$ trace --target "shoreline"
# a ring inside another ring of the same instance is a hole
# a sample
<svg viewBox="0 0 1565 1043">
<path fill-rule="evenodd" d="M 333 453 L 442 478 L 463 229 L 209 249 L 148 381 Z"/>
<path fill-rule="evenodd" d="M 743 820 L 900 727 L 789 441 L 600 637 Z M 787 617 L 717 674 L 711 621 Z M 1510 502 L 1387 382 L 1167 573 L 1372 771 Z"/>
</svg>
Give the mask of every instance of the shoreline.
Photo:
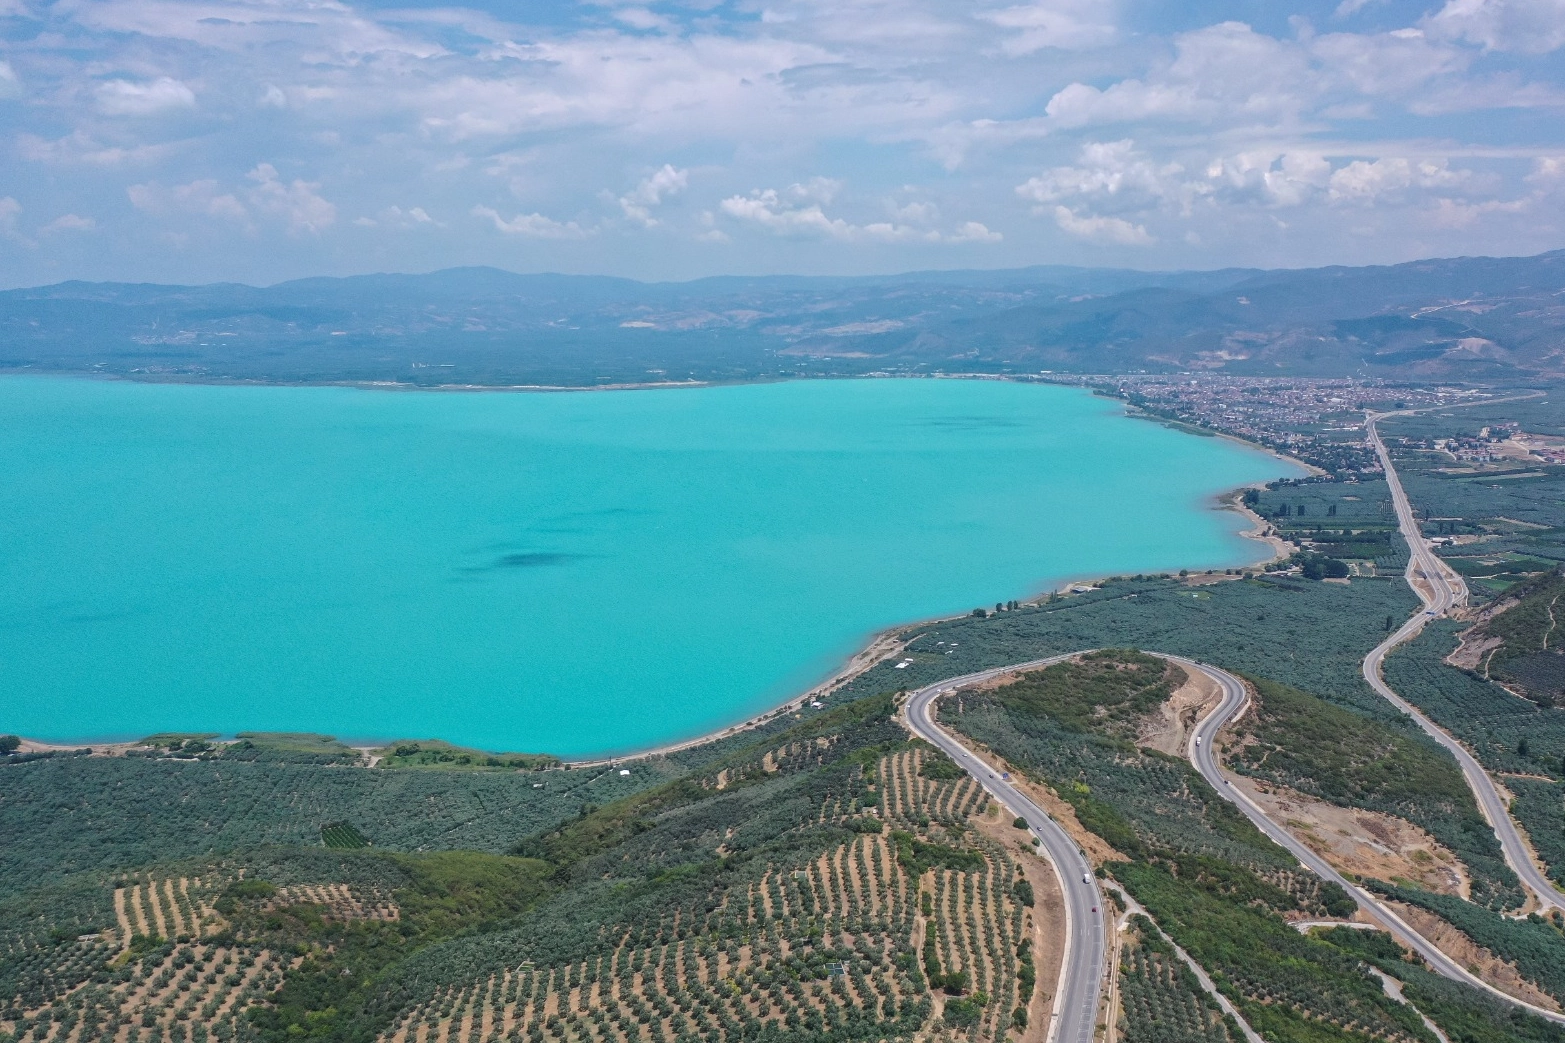
<svg viewBox="0 0 1565 1043">
<path fill-rule="evenodd" d="M 906 649 L 908 632 L 969 616 L 964 612 L 898 623 L 872 633 L 838 668 L 809 688 L 735 723 L 697 735 L 644 748 L 574 758 L 559 757 L 563 769 L 602 767 L 666 756 L 758 728 L 790 712 L 801 712 L 812 703 Z M 511 386 L 469 385 L 426 386 L 391 382 L 293 382 L 230 380 L 140 380 L 128 375 L 61 372 L 38 373 L 0 369 L 0 376 L 19 375 L 78 377 L 108 381 L 238 387 L 339 387 L 377 391 L 450 391 L 536 393 L 619 390 L 661 390 L 822 379 L 977 379 L 1074 387 L 1096 396 L 1097 390 L 1021 374 L 891 374 L 880 376 L 799 377 L 718 382 L 668 382 L 588 386 L 515 385 Z M 1271 552 L 1269 557 L 1234 568 L 1233 574 L 1210 569 L 1192 570 L 1189 578 L 1200 576 L 1214 582 L 1240 578 L 1247 572 L 1287 557 L 1297 548 L 1266 532 L 1271 525 L 1244 504 L 1243 491 L 1267 484 L 1255 481 L 1214 495 L 1209 510 L 1233 510 L 1252 524 L 1235 535 L 1264 545 Z M 93 756 L 122 756 L 128 750 L 147 746 L 141 739 L 108 739 L 55 742 L 22 737 L 18 753 L 70 753 L 90 747 Z M 1062 577 L 1051 587 L 1031 594 L 1019 604 L 1036 606 L 1054 594 L 1072 595 L 1073 588 L 1098 584 L 1123 572 Z M 1326 472 L 1269 446 L 1220 432 L 1201 432 L 1265 454 L 1316 477 Z M 384 740 L 338 740 L 362 753 L 369 768 L 379 759 L 371 752 L 399 739 L 395 736 Z M 1180 430 L 1112 395 L 1101 395 L 1123 407 L 1125 418 L 1149 420 Z"/>
<path fill-rule="evenodd" d="M 937 624 L 969 618 L 969 613 L 963 612 L 899 623 L 872 633 L 836 670 L 807 689 L 738 722 L 688 738 L 662 743 L 652 747 L 580 758 L 561 757 L 558 770 L 609 767 L 666 756 L 754 730 L 789 713 L 797 712 L 907 649 L 909 632 Z M 1211 510 L 1232 510 L 1253 523 L 1235 535 L 1262 544 L 1271 551 L 1271 557 L 1234 568 L 1233 574 L 1210 569 L 1191 571 L 1186 581 L 1223 582 L 1242 578 L 1247 573 L 1292 554 L 1294 547 L 1276 537 L 1263 535 L 1271 525 L 1243 504 L 1242 491 L 1265 483 L 1249 483 L 1215 496 Z M 73 742 L 52 742 L 22 737 L 18 753 L 71 753 L 90 747 L 93 756 L 122 756 L 129 750 L 148 746 L 142 740 L 84 740 Z M 1037 607 L 1052 595 L 1072 596 L 1074 587 L 1093 586 L 1124 573 L 1070 576 L 1021 600 L 1020 605 Z M 379 759 L 372 752 L 398 740 L 394 737 L 381 742 L 372 740 L 338 740 L 363 754 L 365 761 L 357 767 L 372 768 Z M 1302 462 L 1273 452 L 1281 460 L 1303 466 Z M 483 751 L 499 756 L 516 751 Z M 1248 447 L 1261 448 L 1235 439 Z"/>
</svg>

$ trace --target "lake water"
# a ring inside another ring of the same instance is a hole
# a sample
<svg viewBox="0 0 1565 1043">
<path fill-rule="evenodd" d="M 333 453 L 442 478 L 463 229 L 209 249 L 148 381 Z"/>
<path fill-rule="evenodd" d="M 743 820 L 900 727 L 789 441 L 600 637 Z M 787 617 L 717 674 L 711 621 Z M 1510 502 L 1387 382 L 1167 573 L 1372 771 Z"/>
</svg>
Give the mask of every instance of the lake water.
<svg viewBox="0 0 1565 1043">
<path fill-rule="evenodd" d="M 51 739 L 128 738 L 163 730 L 311 730 L 352 738 L 439 737 L 484 748 L 583 754 L 668 742 L 740 720 L 818 681 L 880 627 L 1026 596 L 1071 576 L 1237 565 L 1263 556 L 1234 513 L 1214 509 L 1213 495 L 1239 484 L 1297 473 L 1289 464 L 1220 439 L 1195 437 L 1124 416 L 1122 406 L 1075 389 L 984 381 L 870 380 L 571 394 L 399 393 L 336 388 L 187 386 L 19 377 L 0 383 L 0 731 Z"/>
</svg>

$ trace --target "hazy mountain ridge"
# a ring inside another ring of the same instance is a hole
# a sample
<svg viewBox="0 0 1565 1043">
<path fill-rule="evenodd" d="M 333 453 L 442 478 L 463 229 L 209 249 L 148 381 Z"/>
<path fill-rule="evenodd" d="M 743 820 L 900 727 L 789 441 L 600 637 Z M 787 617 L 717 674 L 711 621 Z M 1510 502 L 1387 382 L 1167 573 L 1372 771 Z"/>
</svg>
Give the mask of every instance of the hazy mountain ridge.
<svg viewBox="0 0 1565 1043">
<path fill-rule="evenodd" d="M 296 280 L 262 288 L 226 283 L 197 286 L 72 282 L 0 293 L 0 368 L 267 380 L 380 380 L 419 383 L 576 384 L 667 379 L 736 379 L 806 373 L 968 370 L 1011 371 L 1212 370 L 1248 374 L 1502 378 L 1558 374 L 1565 363 L 1565 250 L 1527 258 L 1455 258 L 1376 267 L 1159 273 L 1047 266 L 1003 271 L 920 272 L 874 277 L 722 276 L 681 283 L 644 283 L 612 277 L 516 274 L 493 268 L 457 268 L 420 275 L 385 274 Z"/>
</svg>

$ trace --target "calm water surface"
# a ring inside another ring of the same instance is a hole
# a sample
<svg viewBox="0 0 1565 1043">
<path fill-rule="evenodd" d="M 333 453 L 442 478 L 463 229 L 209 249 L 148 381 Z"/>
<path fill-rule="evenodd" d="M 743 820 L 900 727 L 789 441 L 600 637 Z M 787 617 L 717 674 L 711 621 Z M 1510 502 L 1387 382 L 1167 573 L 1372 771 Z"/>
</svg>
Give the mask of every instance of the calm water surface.
<svg viewBox="0 0 1565 1043">
<path fill-rule="evenodd" d="M 439 737 L 487 748 L 581 754 L 674 740 L 742 719 L 819 678 L 879 627 L 1025 596 L 1067 576 L 1245 564 L 1262 556 L 1232 513 L 1213 510 L 1212 495 L 1238 484 L 1294 473 L 1287 464 L 1219 439 L 1197 438 L 1124 417 L 1121 406 L 1073 389 L 980 381 L 872 380 L 580 394 L 389 393 L 332 388 L 180 386 L 12 377 L 0 385 L 0 731 L 57 739 L 131 737 L 161 730 L 315 730 L 352 738 Z"/>
</svg>

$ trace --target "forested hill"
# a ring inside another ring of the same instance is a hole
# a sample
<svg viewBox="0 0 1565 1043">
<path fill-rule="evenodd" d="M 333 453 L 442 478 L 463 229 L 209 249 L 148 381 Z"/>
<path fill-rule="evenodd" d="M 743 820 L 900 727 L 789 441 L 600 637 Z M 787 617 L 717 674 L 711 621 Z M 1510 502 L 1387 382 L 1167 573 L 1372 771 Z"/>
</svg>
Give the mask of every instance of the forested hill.
<svg viewBox="0 0 1565 1043">
<path fill-rule="evenodd" d="M 1208 371 L 1254 375 L 1402 377 L 1485 380 L 1557 375 L 1565 368 L 1565 250 L 1527 258 L 1458 258 L 1379 267 L 1160 273 L 1050 266 L 1002 271 L 928 272 L 866 278 L 730 277 L 654 284 L 594 276 L 519 275 L 490 268 L 460 268 L 426 274 L 304 279 L 261 288 L 226 283 L 192 287 L 72 282 L 0 293 L 0 370 L 87 371 L 149 378 L 287 381 L 393 381 L 414 384 L 543 384 L 568 386 L 877 372 Z"/>
</svg>

